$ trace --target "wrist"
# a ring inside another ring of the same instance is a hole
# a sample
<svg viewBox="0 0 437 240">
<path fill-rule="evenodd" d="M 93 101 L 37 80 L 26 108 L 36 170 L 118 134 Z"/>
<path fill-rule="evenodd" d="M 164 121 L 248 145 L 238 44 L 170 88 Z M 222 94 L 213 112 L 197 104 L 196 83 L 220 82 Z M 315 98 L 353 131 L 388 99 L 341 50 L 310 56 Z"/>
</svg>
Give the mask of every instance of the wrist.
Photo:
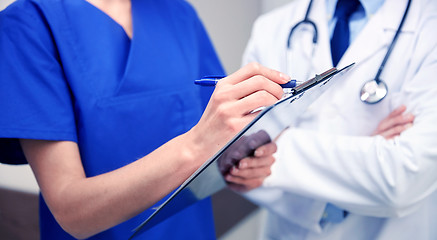
<svg viewBox="0 0 437 240">
<path fill-rule="evenodd" d="M 203 164 L 207 159 L 207 155 L 202 145 L 202 140 L 195 134 L 191 130 L 177 137 L 177 141 L 181 144 L 178 145 L 182 146 L 178 156 L 187 168 L 190 168 L 193 172 Z"/>
<path fill-rule="evenodd" d="M 181 135 L 182 140 L 184 144 L 184 158 L 199 167 L 216 153 L 220 147 L 218 143 L 211 141 L 211 136 L 202 131 L 195 126 L 185 134 Z"/>
</svg>

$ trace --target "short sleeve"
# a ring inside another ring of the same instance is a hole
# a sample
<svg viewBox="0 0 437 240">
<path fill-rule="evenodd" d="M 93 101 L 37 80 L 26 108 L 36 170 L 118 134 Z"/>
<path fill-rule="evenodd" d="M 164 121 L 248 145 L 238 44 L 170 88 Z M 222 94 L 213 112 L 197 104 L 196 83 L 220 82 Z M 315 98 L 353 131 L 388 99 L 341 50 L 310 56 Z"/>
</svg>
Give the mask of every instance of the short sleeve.
<svg viewBox="0 0 437 240">
<path fill-rule="evenodd" d="M 0 145 L 0 162 L 17 163 L 24 160 L 17 139 L 21 138 L 51 140 L 62 140 L 77 141 L 72 99 L 72 95 L 62 69 L 62 65 L 53 35 L 53 29 L 50 29 L 49 24 L 42 10 L 35 4 L 29 1 L 17 1 L 0 13 L 0 51 L 1 55 L 0 62 Z"/>
</svg>

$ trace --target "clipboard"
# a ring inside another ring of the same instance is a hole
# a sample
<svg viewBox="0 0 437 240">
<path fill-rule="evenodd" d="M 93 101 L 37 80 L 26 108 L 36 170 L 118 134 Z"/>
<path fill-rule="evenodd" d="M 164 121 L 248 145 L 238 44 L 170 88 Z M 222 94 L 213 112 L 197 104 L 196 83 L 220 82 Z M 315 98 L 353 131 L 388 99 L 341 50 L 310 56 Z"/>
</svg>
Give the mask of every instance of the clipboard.
<svg viewBox="0 0 437 240">
<path fill-rule="evenodd" d="M 218 152 L 198 169 L 162 204 L 154 207 L 156 210 L 143 222 L 135 229 L 129 239 L 133 239 L 181 210 L 217 192 L 226 187 L 226 183 L 223 177 L 240 159 L 252 155 L 256 148 L 269 142 L 276 138 L 285 129 L 298 123 L 299 117 L 308 107 L 312 103 L 331 85 L 332 79 L 335 75 L 348 69 L 354 65 L 353 63 L 341 69 L 332 68 L 319 75 L 291 89 L 281 100 L 274 104 L 265 108 L 243 129 Z"/>
</svg>

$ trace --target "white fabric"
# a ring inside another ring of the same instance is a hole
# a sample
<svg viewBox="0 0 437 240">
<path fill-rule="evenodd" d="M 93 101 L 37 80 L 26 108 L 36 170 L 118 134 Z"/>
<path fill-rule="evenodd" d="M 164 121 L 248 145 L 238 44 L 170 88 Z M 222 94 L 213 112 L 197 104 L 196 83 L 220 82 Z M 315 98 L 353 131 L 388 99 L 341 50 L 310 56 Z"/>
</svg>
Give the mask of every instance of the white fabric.
<svg viewBox="0 0 437 240">
<path fill-rule="evenodd" d="M 355 67 L 334 81 L 333 86 L 313 104 L 301 118 L 300 123 L 282 134 L 277 143 L 279 147 L 271 176 L 267 178 L 263 187 L 247 194 L 250 199 L 270 210 L 263 239 L 396 239 L 437 240 L 437 40 L 437 0 L 414 0 L 401 34 L 381 77 L 388 84 L 389 94 L 382 102 L 372 105 L 362 103 L 359 98 L 360 89 L 364 83 L 374 77 L 398 26 L 408 0 L 387 0 L 368 23 L 349 48 L 339 63 L 339 68 L 355 61 Z M 286 44 L 289 31 L 297 22 L 302 20 L 308 5 L 308 0 L 296 0 L 281 8 L 261 16 L 256 22 L 243 59 L 244 64 L 254 61 L 275 69 L 286 71 Z M 326 11 L 325 0 L 315 0 L 310 17 L 317 25 L 319 33 L 319 42 L 310 61 L 293 62 L 294 71 L 290 73 L 292 77 L 303 75 L 300 71 L 310 65 L 313 75 L 332 67 Z M 406 104 L 408 112 L 415 114 L 415 124 L 399 137 L 388 141 L 379 136 L 370 136 L 380 121 L 401 104 Z M 327 201 L 349 211 L 348 217 L 340 224 L 331 223 L 322 229 L 318 224 Z M 301 47 L 293 49 L 291 53 L 297 55 L 311 47 L 311 41 L 303 41 Z M 309 32 L 303 30 L 295 36 L 302 36 Z"/>
</svg>

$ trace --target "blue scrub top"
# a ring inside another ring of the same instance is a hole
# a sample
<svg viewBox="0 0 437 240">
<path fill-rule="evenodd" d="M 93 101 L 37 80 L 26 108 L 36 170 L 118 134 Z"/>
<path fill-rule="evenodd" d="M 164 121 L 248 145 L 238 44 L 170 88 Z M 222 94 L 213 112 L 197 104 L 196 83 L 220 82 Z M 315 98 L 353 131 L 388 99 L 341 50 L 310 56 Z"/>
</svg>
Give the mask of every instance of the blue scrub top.
<svg viewBox="0 0 437 240">
<path fill-rule="evenodd" d="M 210 89 L 194 86 L 193 80 L 209 74 L 223 74 L 223 70 L 206 33 L 194 10 L 187 2 L 180 0 L 132 0 L 133 28 L 133 39 L 127 36 L 121 26 L 104 13 L 84 0 L 18 0 L 0 14 L 0 113 L 0 161 L 16 163 L 24 159 L 17 140 L 21 138 L 74 141 L 78 143 L 84 168 L 88 177 L 98 175 L 121 167 L 149 153 L 169 140 L 187 131 L 198 121 L 211 93 Z M 184 210 L 141 235 L 137 239 L 215 239 L 210 199 L 206 199 Z M 71 237 L 61 229 L 42 200 L 40 206 L 41 239 L 70 239 Z M 152 211 L 148 210 L 138 216 L 91 238 L 96 239 L 126 239 L 132 232 Z"/>
</svg>

